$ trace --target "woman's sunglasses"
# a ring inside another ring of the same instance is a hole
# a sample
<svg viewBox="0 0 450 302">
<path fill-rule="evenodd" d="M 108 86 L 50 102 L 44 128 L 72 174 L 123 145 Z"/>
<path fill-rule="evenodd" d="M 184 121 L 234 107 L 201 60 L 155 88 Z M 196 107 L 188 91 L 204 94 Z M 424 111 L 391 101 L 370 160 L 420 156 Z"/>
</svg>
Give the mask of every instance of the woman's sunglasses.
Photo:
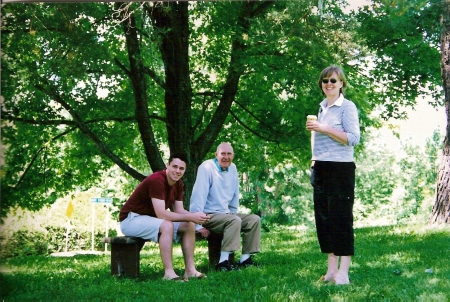
<svg viewBox="0 0 450 302">
<path fill-rule="evenodd" d="M 332 79 L 322 79 L 322 83 L 327 84 L 329 82 L 333 83 L 334 84 L 338 81 L 334 78 L 330 78 Z"/>
</svg>

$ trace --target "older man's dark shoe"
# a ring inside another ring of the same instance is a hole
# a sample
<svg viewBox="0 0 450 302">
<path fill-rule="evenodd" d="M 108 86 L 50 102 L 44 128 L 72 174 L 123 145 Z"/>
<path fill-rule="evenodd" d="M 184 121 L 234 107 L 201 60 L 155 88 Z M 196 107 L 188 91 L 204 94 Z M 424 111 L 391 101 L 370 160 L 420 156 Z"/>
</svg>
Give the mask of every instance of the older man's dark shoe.
<svg viewBox="0 0 450 302">
<path fill-rule="evenodd" d="M 217 271 L 221 271 L 225 272 L 235 270 L 239 269 L 238 268 L 236 265 L 231 262 L 227 260 L 225 260 L 215 265 L 215 270 Z"/>
<path fill-rule="evenodd" d="M 239 267 L 244 268 L 251 267 L 249 266 L 254 266 L 259 268 L 260 266 L 260 264 L 252 260 L 252 257 L 249 258 L 244 261 L 240 263 L 239 262 Z"/>
</svg>

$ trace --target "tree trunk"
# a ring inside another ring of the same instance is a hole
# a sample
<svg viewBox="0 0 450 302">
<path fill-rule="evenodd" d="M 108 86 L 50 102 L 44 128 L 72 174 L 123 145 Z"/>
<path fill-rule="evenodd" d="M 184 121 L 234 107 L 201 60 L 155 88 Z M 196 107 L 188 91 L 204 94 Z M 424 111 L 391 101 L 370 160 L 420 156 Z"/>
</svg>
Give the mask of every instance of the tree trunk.
<svg viewBox="0 0 450 302">
<path fill-rule="evenodd" d="M 126 39 L 126 43 L 130 65 L 128 74 L 132 84 L 135 103 L 135 115 L 144 148 L 145 155 L 153 171 L 158 171 L 165 168 L 165 163 L 159 155 L 159 147 L 156 142 L 150 117 L 149 118 L 148 105 L 147 86 L 144 74 L 144 67 L 141 54 L 141 48 L 137 30 L 135 18 L 134 14 L 130 13 L 127 10 L 121 9 L 122 3 L 116 3 L 116 7 L 121 13 L 121 18 L 125 20 L 122 24 Z M 143 181 L 142 177 L 138 180 Z"/>
<path fill-rule="evenodd" d="M 190 79 L 189 60 L 189 42 L 190 32 L 188 18 L 189 20 L 188 2 L 179 1 L 181 2 L 170 2 L 157 5 L 150 10 L 153 26 L 158 30 L 161 41 L 160 48 L 161 53 L 164 64 L 165 78 L 165 95 L 164 99 L 165 107 L 165 116 L 168 122 L 166 126 L 168 137 L 168 144 L 171 153 L 185 153 L 190 160 L 185 174 L 183 178 L 185 192 L 184 205 L 185 209 L 189 209 L 189 200 L 195 179 L 198 163 L 192 160 L 195 156 L 191 148 L 194 128 L 192 128 L 191 117 L 192 91 Z"/>
<path fill-rule="evenodd" d="M 429 221 L 432 223 L 450 223 L 450 0 L 442 0 L 442 11 L 443 13 L 441 21 L 441 69 L 445 100 L 445 104 L 447 119 L 446 135 L 444 140 L 444 144 L 442 156 L 442 161 L 439 169 L 435 202 Z"/>
<path fill-rule="evenodd" d="M 256 2 L 244 2 L 240 4 L 236 27 L 240 31 L 232 37 L 230 58 L 225 81 L 218 92 L 219 102 L 212 117 L 204 129 L 195 129 L 192 124 L 192 111 L 193 93 L 190 79 L 191 75 L 189 67 L 189 41 L 190 37 L 189 20 L 189 3 L 185 1 L 168 1 L 145 6 L 154 30 L 159 37 L 159 46 L 164 66 L 164 80 L 161 85 L 164 89 L 164 98 L 167 140 L 171 154 L 181 152 L 186 154 L 190 161 L 183 179 L 185 187 L 185 208 L 189 208 L 189 200 L 196 177 L 198 167 L 208 154 L 211 149 L 215 148 L 216 140 L 229 114 L 239 88 L 239 81 L 246 68 L 245 52 L 248 47 L 242 37 L 249 29 L 251 24 L 250 20 L 263 12 L 274 3 L 270 1 Z M 126 38 L 126 42 L 130 66 L 127 72 L 132 82 L 136 108 L 136 118 L 147 158 L 153 171 L 164 169 L 165 165 L 161 158 L 148 110 L 150 100 L 146 93 L 147 89 L 145 72 L 146 68 L 141 55 L 146 50 L 141 42 L 134 14 L 122 9 L 122 24 Z M 116 4 L 118 10 L 122 4 Z"/>
<path fill-rule="evenodd" d="M 190 35 L 188 17 L 188 2 L 179 1 L 161 5 L 157 5 L 150 10 L 153 26 L 159 30 L 161 40 L 160 49 L 164 63 L 166 91 L 165 96 L 166 117 L 168 122 L 167 130 L 169 147 L 171 152 L 184 152 L 189 157 L 190 163 L 183 178 L 185 189 L 185 197 L 184 204 L 185 208 L 189 208 L 189 200 L 196 177 L 197 169 L 214 144 L 216 139 L 222 128 L 237 94 L 240 78 L 245 69 L 245 61 L 242 57 L 246 47 L 239 35 L 233 37 L 231 48 L 231 54 L 226 81 L 223 86 L 219 104 L 207 127 L 195 138 L 194 132 L 198 129 L 193 129 L 191 120 L 192 90 L 190 79 L 189 62 L 189 39 Z M 243 3 L 238 18 L 238 27 L 247 32 L 250 26 L 249 18 L 254 16 L 254 3 Z M 261 7 L 266 8 L 271 3 L 263 3 Z"/>
</svg>

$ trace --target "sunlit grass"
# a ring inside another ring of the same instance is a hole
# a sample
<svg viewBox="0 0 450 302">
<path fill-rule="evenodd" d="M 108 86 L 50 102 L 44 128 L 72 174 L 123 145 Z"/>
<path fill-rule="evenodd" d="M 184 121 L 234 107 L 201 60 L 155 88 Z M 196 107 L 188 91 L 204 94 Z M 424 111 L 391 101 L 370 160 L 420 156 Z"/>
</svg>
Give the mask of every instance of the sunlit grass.
<svg viewBox="0 0 450 302">
<path fill-rule="evenodd" d="M 356 300 L 393 300 L 449 301 L 450 297 L 450 263 L 447 258 L 450 253 L 450 226 L 411 225 L 359 228 L 355 230 L 356 240 L 356 251 L 350 274 L 352 284 L 348 286 L 327 285 L 316 282 L 326 269 L 326 256 L 320 254 L 314 230 L 276 228 L 262 235 L 262 253 L 257 256 L 257 261 L 263 264 L 261 268 L 252 268 L 226 273 L 219 273 L 208 269 L 206 241 L 197 242 L 196 264 L 199 270 L 209 273 L 207 280 L 192 280 L 187 283 L 176 283 L 161 280 L 163 272 L 157 244 L 147 244 L 141 254 L 141 273 L 138 279 L 119 278 L 110 276 L 110 255 L 77 255 L 73 257 L 34 256 L 1 260 L 0 299 L 7 301 L 84 301 L 88 300 L 129 301 L 280 301 L 326 300 L 331 301 Z M 174 248 L 174 265 L 178 273 L 182 274 L 183 261 L 180 246 Z"/>
</svg>

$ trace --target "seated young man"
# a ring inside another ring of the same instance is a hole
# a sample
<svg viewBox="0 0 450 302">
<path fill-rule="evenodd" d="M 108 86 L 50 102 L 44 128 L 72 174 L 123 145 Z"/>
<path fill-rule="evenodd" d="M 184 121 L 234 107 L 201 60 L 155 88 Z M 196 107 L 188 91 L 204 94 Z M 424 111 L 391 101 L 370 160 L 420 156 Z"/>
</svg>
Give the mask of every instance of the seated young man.
<svg viewBox="0 0 450 302">
<path fill-rule="evenodd" d="M 165 170 L 153 173 L 140 183 L 122 207 L 119 216 L 121 230 L 125 236 L 133 236 L 159 243 L 160 253 L 165 271 L 163 279 L 167 280 L 187 280 L 192 277 L 199 278 L 207 277 L 196 270 L 194 262 L 195 236 L 195 224 L 203 224 L 209 220 L 208 216 L 202 212 L 191 213 L 184 209 L 183 205 L 184 187 L 181 179 L 185 172 L 187 164 L 187 157 L 182 154 L 175 154 L 170 156 Z M 179 277 L 173 269 L 172 258 L 172 252 L 173 242 L 181 241 L 185 266 L 185 271 L 183 279 Z M 173 207 L 173 211 L 168 211 L 169 207 Z"/>
</svg>

